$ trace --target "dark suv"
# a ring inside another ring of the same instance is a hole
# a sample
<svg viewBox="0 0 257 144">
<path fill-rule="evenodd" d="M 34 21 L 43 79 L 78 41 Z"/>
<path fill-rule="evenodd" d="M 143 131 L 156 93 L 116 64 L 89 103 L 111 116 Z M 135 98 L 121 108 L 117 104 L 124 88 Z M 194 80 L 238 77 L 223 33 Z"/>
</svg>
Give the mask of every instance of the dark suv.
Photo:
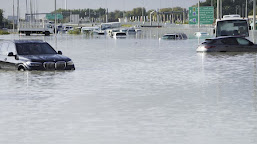
<svg viewBox="0 0 257 144">
<path fill-rule="evenodd" d="M 22 71 L 29 70 L 75 70 L 75 67 L 71 59 L 65 56 L 63 56 L 61 51 L 56 52 L 48 43 L 43 41 L 37 40 L 15 40 L 13 41 L 0 41 L 0 69 L 13 70 L 18 70 Z"/>
</svg>

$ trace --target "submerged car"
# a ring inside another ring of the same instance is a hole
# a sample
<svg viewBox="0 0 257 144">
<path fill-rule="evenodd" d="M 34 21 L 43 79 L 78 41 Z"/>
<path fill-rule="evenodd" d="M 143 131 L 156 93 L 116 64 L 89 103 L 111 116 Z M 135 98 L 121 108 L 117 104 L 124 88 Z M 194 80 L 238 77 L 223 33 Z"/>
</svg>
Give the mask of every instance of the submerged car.
<svg viewBox="0 0 257 144">
<path fill-rule="evenodd" d="M 65 56 L 63 56 L 61 51 L 56 52 L 48 43 L 40 40 L 15 40 L 11 41 L 1 41 L 0 44 L 0 69 L 13 70 L 17 70 L 22 71 L 29 70 L 75 70 L 75 68 L 74 64 L 71 59 Z"/>
<path fill-rule="evenodd" d="M 243 37 L 240 37 L 229 36 L 225 37 L 219 37 L 211 39 L 206 39 L 203 43 L 199 45 L 196 51 L 199 52 L 257 52 L 257 45 L 254 44 L 254 43 Z"/>
<path fill-rule="evenodd" d="M 167 34 L 163 35 L 161 39 L 164 40 L 186 40 L 187 39 L 187 35 L 183 33 L 176 33 L 174 34 Z"/>
</svg>

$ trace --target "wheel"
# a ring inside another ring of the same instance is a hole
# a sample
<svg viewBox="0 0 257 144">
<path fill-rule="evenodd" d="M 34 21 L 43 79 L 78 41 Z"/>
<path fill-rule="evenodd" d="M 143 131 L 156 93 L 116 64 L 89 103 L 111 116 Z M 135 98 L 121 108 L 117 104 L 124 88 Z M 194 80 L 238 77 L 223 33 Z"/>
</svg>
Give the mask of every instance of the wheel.
<svg viewBox="0 0 257 144">
<path fill-rule="evenodd" d="M 30 33 L 28 32 L 25 33 L 26 36 L 30 36 Z"/>
<path fill-rule="evenodd" d="M 22 72 L 27 70 L 23 67 L 25 66 L 19 66 L 18 69 L 18 71 L 22 71 Z"/>
<path fill-rule="evenodd" d="M 45 34 L 45 36 L 50 36 L 50 32 L 46 31 Z"/>
</svg>

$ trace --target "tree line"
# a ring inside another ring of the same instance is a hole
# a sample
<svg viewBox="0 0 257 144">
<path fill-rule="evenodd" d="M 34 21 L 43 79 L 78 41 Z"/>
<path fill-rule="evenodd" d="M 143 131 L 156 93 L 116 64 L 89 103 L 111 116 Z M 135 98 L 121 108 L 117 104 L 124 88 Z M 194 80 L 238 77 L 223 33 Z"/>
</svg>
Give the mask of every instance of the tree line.
<svg viewBox="0 0 257 144">
<path fill-rule="evenodd" d="M 108 9 L 101 8 L 97 9 L 88 9 L 90 8 L 84 9 L 76 9 L 70 10 L 60 9 L 56 10 L 56 13 L 62 14 L 64 18 L 61 22 L 69 22 L 70 16 L 71 14 L 75 14 L 79 15 L 79 18 L 83 18 L 94 19 L 94 20 L 99 19 L 97 20 L 101 19 L 102 21 L 106 21 L 106 14 L 108 17 L 108 21 L 111 22 L 117 22 L 119 18 L 125 18 L 137 17 L 146 16 L 150 17 L 150 13 L 153 11 L 157 11 L 155 10 L 151 10 L 145 11 L 147 10 L 143 7 L 137 7 L 139 8 L 134 8 L 130 11 L 114 10 L 116 11 L 108 12 Z M 180 7 L 176 7 L 174 8 L 164 8 L 159 10 L 160 13 L 165 12 L 172 12 L 170 11 L 180 12 L 184 10 L 184 9 Z M 55 11 L 54 11 L 50 13 L 55 13 Z M 155 14 L 152 16 L 156 16 L 156 12 Z"/>
<path fill-rule="evenodd" d="M 104 22 L 106 18 L 106 13 L 108 16 L 108 20 L 109 22 L 113 22 L 118 21 L 119 18 L 123 18 L 128 17 L 126 18 L 137 17 L 146 16 L 150 17 L 150 13 L 155 10 L 150 10 L 146 11 L 146 9 L 141 7 L 137 7 L 139 8 L 134 8 L 130 11 L 114 10 L 116 11 L 108 12 L 108 9 L 103 8 L 95 9 L 88 9 L 90 8 L 84 9 L 75 9 L 71 10 L 59 9 L 55 12 L 63 14 L 64 19 L 60 22 L 69 22 L 71 13 L 72 14 L 78 14 L 80 19 L 81 18 L 86 18 L 90 20 L 92 19 L 96 21 L 98 20 Z M 222 7 L 222 11 L 223 15 L 232 14 L 240 14 L 241 16 L 245 16 L 246 14 L 246 1 L 244 0 L 223 0 Z M 9 22 L 3 17 L 3 13 L 4 11 L 0 9 L 0 27 L 9 27 L 11 22 Z M 216 13 L 216 11 L 217 5 L 217 0 L 207 0 L 204 2 L 200 2 L 200 6 L 209 6 L 213 5 Z M 160 13 L 165 12 L 172 12 L 170 11 L 180 12 L 184 10 L 183 8 L 179 7 L 175 7 L 173 8 L 163 8 L 159 10 Z M 252 0 L 249 0 L 247 6 L 247 11 L 248 15 L 251 15 L 252 13 L 253 4 Z M 156 17 L 156 13 L 154 13 L 153 17 Z M 197 7 L 197 4 L 193 5 Z"/>
<path fill-rule="evenodd" d="M 222 14 L 225 15 L 234 14 L 238 14 L 242 16 L 242 17 L 246 17 L 246 0 L 223 0 L 222 3 Z M 217 0 L 207 0 L 204 2 L 200 2 L 200 6 L 209 6 L 213 5 L 216 13 L 217 7 Z M 253 13 L 253 4 L 252 0 L 248 0 L 247 7 L 247 15 L 252 15 Z M 216 15 L 215 13 L 215 17 L 216 19 Z M 197 6 L 197 3 L 196 5 L 193 6 Z"/>
</svg>

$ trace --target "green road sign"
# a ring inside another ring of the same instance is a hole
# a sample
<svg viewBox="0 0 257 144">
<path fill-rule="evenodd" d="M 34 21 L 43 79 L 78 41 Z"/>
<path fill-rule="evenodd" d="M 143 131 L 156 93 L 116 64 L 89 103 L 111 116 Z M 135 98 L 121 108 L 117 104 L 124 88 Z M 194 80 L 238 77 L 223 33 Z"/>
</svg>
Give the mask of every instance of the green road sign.
<svg viewBox="0 0 257 144">
<path fill-rule="evenodd" d="M 214 20 L 214 7 L 210 7 L 212 6 L 208 7 L 200 7 L 200 24 L 213 24 Z M 198 7 L 189 7 L 189 24 L 198 24 Z"/>
<path fill-rule="evenodd" d="M 55 14 L 46 14 L 46 19 L 51 20 L 55 20 Z M 63 15 L 62 14 L 58 14 L 56 15 L 58 20 L 62 20 L 63 19 Z"/>
</svg>

